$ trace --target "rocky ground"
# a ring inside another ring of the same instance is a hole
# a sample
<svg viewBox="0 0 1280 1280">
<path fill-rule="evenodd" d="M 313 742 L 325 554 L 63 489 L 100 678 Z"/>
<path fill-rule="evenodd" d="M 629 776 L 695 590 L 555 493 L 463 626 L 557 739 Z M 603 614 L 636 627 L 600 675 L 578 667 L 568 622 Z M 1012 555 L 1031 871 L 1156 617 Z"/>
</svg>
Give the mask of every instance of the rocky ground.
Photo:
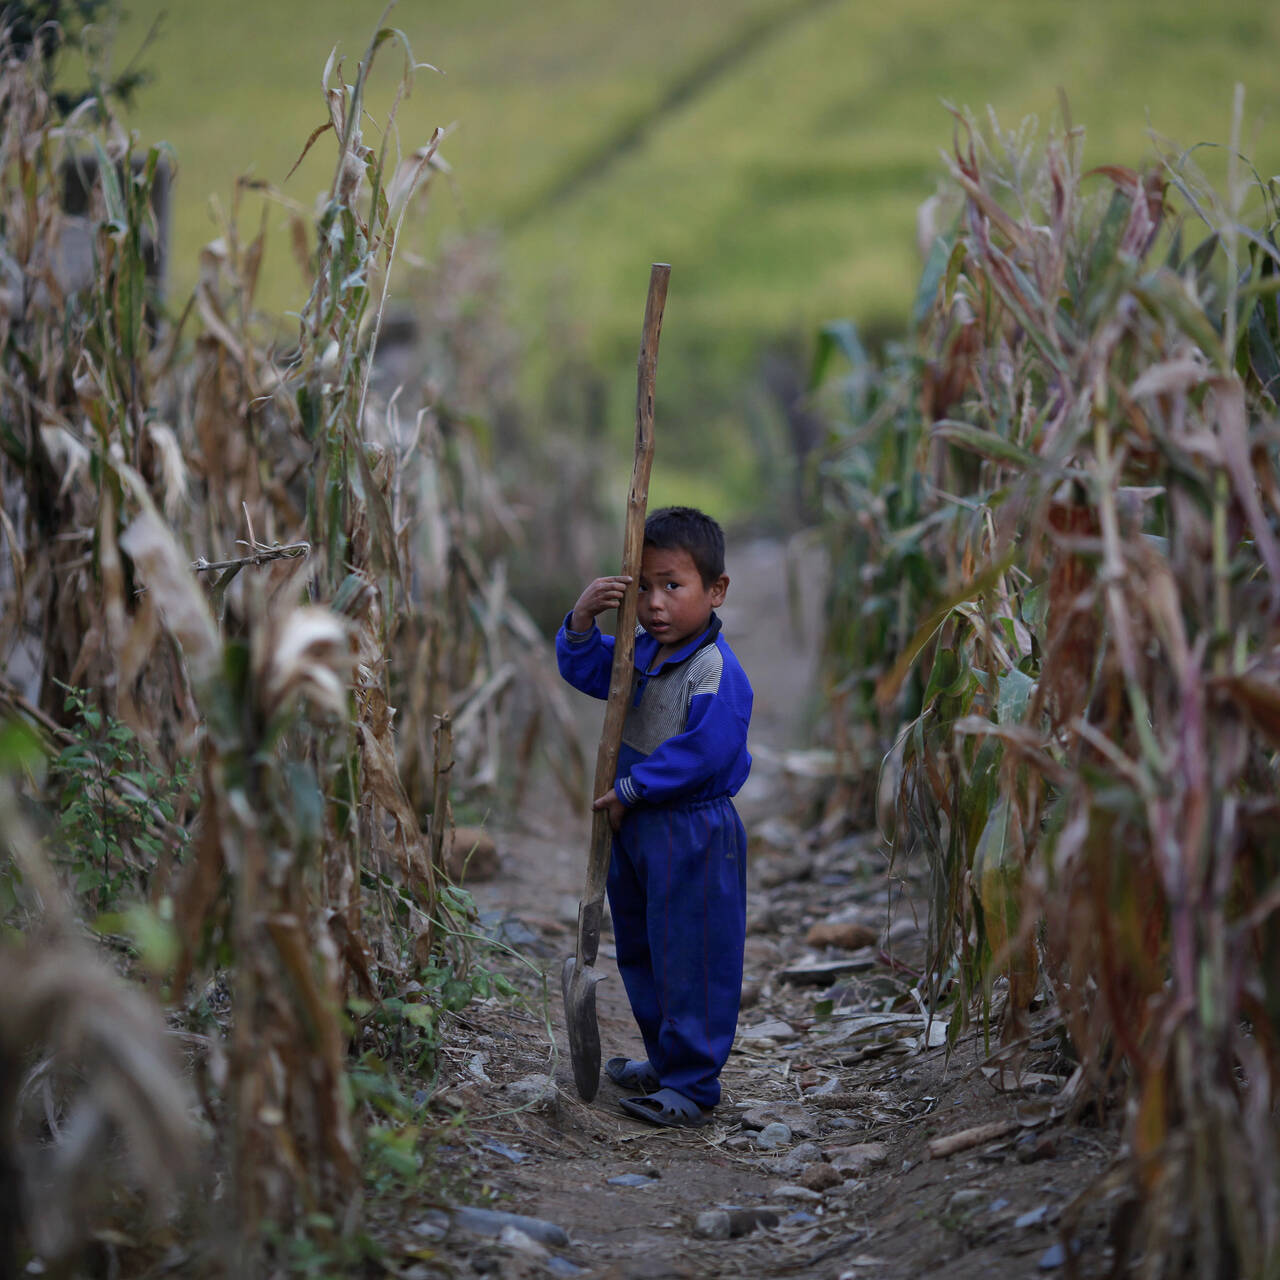
<svg viewBox="0 0 1280 1280">
<path fill-rule="evenodd" d="M 616 1105 L 623 1093 L 606 1080 L 589 1105 L 574 1090 L 557 982 L 562 958 L 570 953 L 588 831 L 584 818 L 548 807 L 494 831 L 497 855 L 492 878 L 471 885 L 487 929 L 521 955 L 505 967 L 527 996 L 523 1008 L 498 999 L 467 1010 L 453 1027 L 430 1108 L 436 1119 L 459 1118 L 435 1150 L 443 1182 L 436 1205 L 412 1216 L 403 1240 L 403 1275 L 666 1277 L 777 1276 L 902 1279 L 944 1272 L 954 1279 L 1065 1274 L 1067 1240 L 1084 1275 L 1103 1274 L 1110 1265 L 1100 1203 L 1082 1193 L 1094 1183 L 1114 1150 L 1114 1126 L 1078 1113 L 1072 1064 L 1052 1030 L 1052 1010 L 1038 1010 L 1015 1065 L 977 1030 L 966 1031 L 948 1053 L 945 1026 L 927 1018 L 917 992 L 926 914 L 918 868 L 890 877 L 881 837 L 802 819 L 812 784 L 796 773 L 814 759 L 799 753 L 812 672 L 815 599 L 811 572 L 797 627 L 786 622 L 784 552 L 762 542 L 741 552 L 724 620 L 758 692 L 752 739 L 758 765 L 740 803 L 751 839 L 747 969 L 739 1036 L 723 1078 L 726 1093 L 711 1125 L 695 1131 L 659 1130 L 628 1118 Z M 637 1052 L 637 1039 L 615 971 L 597 990 L 603 1056 Z M 613 951 L 605 937 L 601 964 L 609 970 Z"/>
</svg>

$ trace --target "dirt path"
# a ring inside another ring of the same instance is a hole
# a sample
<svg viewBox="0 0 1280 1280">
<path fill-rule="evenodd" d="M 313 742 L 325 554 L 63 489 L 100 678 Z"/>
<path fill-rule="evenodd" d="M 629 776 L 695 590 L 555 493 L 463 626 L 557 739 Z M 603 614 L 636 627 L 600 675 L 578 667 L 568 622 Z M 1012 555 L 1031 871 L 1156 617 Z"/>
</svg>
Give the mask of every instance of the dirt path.
<svg viewBox="0 0 1280 1280">
<path fill-rule="evenodd" d="M 738 1040 L 723 1078 L 725 1098 L 712 1125 L 694 1132 L 660 1130 L 631 1121 L 616 1106 L 623 1093 L 606 1080 L 590 1106 L 576 1097 L 564 1034 L 557 973 L 571 943 L 588 825 L 561 809 L 499 835 L 501 875 L 472 889 L 488 924 L 525 954 L 530 964 L 512 969 L 531 996 L 529 1015 L 493 1003 L 466 1013 L 445 1052 L 447 1085 L 432 1101 L 440 1113 L 459 1105 L 472 1116 L 466 1135 L 441 1152 L 448 1206 L 478 1202 L 534 1222 L 432 1212 L 415 1224 L 418 1258 L 403 1275 L 435 1276 L 434 1261 L 447 1260 L 456 1274 L 664 1277 L 768 1276 L 913 1278 L 943 1270 L 955 1278 L 1053 1274 L 1061 1265 L 1058 1218 L 1108 1157 L 1111 1135 L 1053 1118 L 1053 1102 L 1069 1070 L 1052 1035 L 1033 1036 L 1019 1082 L 988 1067 L 978 1037 L 965 1036 L 948 1062 L 940 1026 L 929 1031 L 911 992 L 923 946 L 910 886 L 890 888 L 878 836 L 802 831 L 787 818 L 800 794 L 776 762 L 802 731 L 816 636 L 819 562 L 807 553 L 801 626 L 788 622 L 786 558 L 778 544 L 747 544 L 733 563 L 724 624 L 757 690 L 752 742 L 760 760 L 739 803 L 751 837 L 747 970 Z M 612 975 L 597 990 L 603 1055 L 636 1052 L 637 1039 L 606 936 L 601 959 Z M 929 1159 L 928 1141 L 997 1120 L 1008 1130 L 948 1157 Z M 1087 1216 L 1080 1226 L 1086 1275 L 1107 1262 L 1098 1227 Z M 544 973 L 555 1048 L 548 1042 L 535 969 Z M 840 946 L 807 945 L 808 930 L 824 922 Z"/>
</svg>

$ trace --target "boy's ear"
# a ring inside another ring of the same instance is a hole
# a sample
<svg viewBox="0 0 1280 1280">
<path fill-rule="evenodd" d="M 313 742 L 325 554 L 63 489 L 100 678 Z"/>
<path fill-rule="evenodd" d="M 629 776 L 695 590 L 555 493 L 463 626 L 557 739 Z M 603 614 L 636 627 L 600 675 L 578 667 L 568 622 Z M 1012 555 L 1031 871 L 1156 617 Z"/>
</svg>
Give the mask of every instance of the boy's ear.
<svg viewBox="0 0 1280 1280">
<path fill-rule="evenodd" d="M 729 577 L 725 574 L 721 574 L 711 585 L 709 589 L 710 600 L 713 608 L 718 607 L 724 602 L 729 584 Z"/>
</svg>

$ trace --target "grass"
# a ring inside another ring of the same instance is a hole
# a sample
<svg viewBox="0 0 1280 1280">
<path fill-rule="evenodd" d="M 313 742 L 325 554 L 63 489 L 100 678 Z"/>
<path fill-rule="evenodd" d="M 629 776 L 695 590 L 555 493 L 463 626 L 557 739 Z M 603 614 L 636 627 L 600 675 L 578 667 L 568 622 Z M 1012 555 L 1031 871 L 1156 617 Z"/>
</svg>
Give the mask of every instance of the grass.
<svg viewBox="0 0 1280 1280">
<path fill-rule="evenodd" d="M 456 198 L 438 193 L 428 226 L 412 229 L 410 246 L 427 254 L 438 237 L 494 224 L 505 231 L 514 317 L 527 337 L 526 385 L 538 388 L 555 362 L 537 336 L 550 309 L 575 316 L 582 341 L 611 374 L 612 412 L 621 439 L 629 437 L 636 347 L 649 262 L 670 260 L 674 271 L 659 379 L 659 427 L 716 441 L 723 452 L 743 448 L 742 393 L 759 350 L 781 332 L 810 331 L 832 317 L 849 315 L 874 330 L 903 326 L 918 271 L 914 212 L 933 190 L 952 123 L 941 102 L 995 107 L 1004 121 L 1054 112 L 1060 86 L 1089 128 L 1086 163 L 1138 163 L 1145 153 L 1147 124 L 1186 143 L 1225 139 L 1233 83 L 1247 86 L 1246 147 L 1266 173 L 1280 171 L 1280 84 L 1272 74 L 1280 12 L 1248 0 L 1226 0 L 1212 12 L 1192 0 L 1175 0 L 1154 11 L 1135 0 L 1051 7 L 976 0 L 907 0 L 893 7 L 801 0 L 727 0 L 712 7 L 657 0 L 640 10 L 616 0 L 555 0 L 536 6 L 493 0 L 426 6 L 406 2 L 392 12 L 419 56 L 447 72 L 422 78 L 400 118 L 407 145 L 418 145 L 436 123 L 460 122 L 443 151 L 457 173 Z M 192 283 L 198 246 L 217 232 L 207 210 L 211 192 L 224 200 L 243 170 L 280 183 L 319 115 L 315 69 L 333 44 L 356 57 L 383 0 L 167 7 L 161 0 L 128 0 L 131 17 L 119 39 L 122 52 L 168 7 L 162 36 L 145 57 L 156 73 L 134 116 L 144 137 L 165 136 L 176 146 L 182 167 L 175 222 L 175 285 Z M 299 293 L 280 252 L 264 296 L 292 306 Z M 285 190 L 307 205 L 327 174 L 304 166 Z"/>
</svg>

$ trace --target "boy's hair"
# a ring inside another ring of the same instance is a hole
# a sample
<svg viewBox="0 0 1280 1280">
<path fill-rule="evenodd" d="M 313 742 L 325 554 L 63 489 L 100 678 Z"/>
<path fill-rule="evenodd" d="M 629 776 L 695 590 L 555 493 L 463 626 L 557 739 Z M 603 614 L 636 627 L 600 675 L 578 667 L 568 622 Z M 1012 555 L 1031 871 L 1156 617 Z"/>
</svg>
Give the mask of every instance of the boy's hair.
<svg viewBox="0 0 1280 1280">
<path fill-rule="evenodd" d="M 724 572 L 725 542 L 722 529 L 716 521 L 698 509 L 675 505 L 650 513 L 645 524 L 644 543 L 664 550 L 685 550 L 691 557 L 704 585 L 710 587 Z"/>
</svg>

